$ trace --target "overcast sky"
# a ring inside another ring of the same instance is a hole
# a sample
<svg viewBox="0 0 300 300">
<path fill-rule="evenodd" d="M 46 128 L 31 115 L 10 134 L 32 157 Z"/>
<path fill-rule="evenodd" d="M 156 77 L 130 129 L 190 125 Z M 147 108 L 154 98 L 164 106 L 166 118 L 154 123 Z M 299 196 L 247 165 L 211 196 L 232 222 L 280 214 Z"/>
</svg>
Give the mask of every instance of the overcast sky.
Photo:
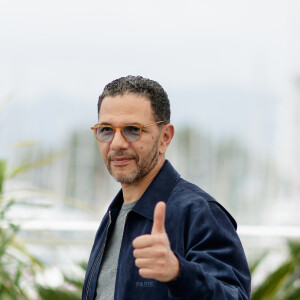
<svg viewBox="0 0 300 300">
<path fill-rule="evenodd" d="M 0 118 L 0 144 L 3 150 L 5 144 L 22 139 L 36 138 L 45 141 L 44 124 L 53 123 L 48 129 L 51 142 L 63 139 L 72 128 L 87 128 L 97 122 L 96 109 L 97 98 L 105 84 L 118 77 L 130 74 L 143 76 L 159 81 L 170 96 L 174 125 L 191 124 L 217 135 L 235 135 L 245 137 L 245 142 L 256 143 L 273 134 L 270 130 L 277 121 L 276 105 L 288 92 L 292 85 L 293 79 L 300 71 L 300 0 L 261 0 L 243 1 L 239 0 L 181 1 L 140 1 L 135 0 L 117 1 L 74 1 L 0 0 L 0 102 L 10 94 L 14 95 Z M 17 126 L 15 122 L 20 122 L 22 126 Z"/>
</svg>

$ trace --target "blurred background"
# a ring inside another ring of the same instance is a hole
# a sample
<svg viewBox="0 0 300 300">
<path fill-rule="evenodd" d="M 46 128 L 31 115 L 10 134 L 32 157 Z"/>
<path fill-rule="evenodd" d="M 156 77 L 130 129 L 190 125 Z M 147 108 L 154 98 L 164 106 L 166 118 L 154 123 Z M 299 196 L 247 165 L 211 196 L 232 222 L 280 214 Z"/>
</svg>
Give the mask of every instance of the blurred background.
<svg viewBox="0 0 300 300">
<path fill-rule="evenodd" d="M 84 273 L 77 265 L 87 260 L 98 225 L 109 204 L 120 187 L 109 176 L 101 159 L 97 144 L 90 127 L 97 123 L 97 100 L 105 85 L 114 79 L 131 74 L 157 80 L 169 95 L 176 133 L 167 156 L 183 177 L 195 183 L 208 192 L 230 211 L 239 224 L 238 230 L 249 262 L 257 269 L 253 275 L 253 291 L 258 290 L 266 278 L 291 256 L 287 241 L 300 241 L 300 50 L 300 2 L 296 0 L 269 0 L 155 1 L 147 2 L 134 0 L 120 1 L 36 1 L 0 0 L 0 158 L 3 170 L 1 196 L 2 230 L 13 230 L 13 235 L 22 241 L 31 258 L 24 259 L 30 267 L 34 256 L 44 268 L 31 272 L 31 278 L 19 278 L 20 291 L 15 295 L 29 294 L 32 299 L 44 299 L 36 289 L 35 284 L 57 290 L 63 285 L 66 290 L 75 292 L 81 288 L 71 283 L 65 284 L 67 274 L 78 273 L 80 281 Z M 20 254 L 7 270 L 9 276 L 16 276 Z M 292 290 L 300 289 L 299 275 L 292 283 Z M 15 231 L 10 224 L 19 226 Z"/>
</svg>

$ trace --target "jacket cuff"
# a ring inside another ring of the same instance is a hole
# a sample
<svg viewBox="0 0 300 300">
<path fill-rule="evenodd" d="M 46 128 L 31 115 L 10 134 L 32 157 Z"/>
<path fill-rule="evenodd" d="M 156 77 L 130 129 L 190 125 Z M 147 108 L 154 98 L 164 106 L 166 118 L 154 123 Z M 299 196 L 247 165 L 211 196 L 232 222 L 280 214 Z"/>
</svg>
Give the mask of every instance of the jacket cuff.
<svg viewBox="0 0 300 300">
<path fill-rule="evenodd" d="M 177 253 L 174 253 L 177 257 L 179 261 L 180 269 L 179 275 L 172 281 L 166 283 L 169 290 L 169 295 L 170 299 L 188 299 L 192 298 L 195 294 L 199 294 L 199 288 L 201 289 L 199 282 L 201 285 L 201 278 L 195 278 L 195 276 L 199 277 L 199 271 L 197 272 L 198 267 L 196 263 L 190 262 L 186 260 L 181 256 Z M 195 279 L 198 282 L 195 285 Z"/>
</svg>

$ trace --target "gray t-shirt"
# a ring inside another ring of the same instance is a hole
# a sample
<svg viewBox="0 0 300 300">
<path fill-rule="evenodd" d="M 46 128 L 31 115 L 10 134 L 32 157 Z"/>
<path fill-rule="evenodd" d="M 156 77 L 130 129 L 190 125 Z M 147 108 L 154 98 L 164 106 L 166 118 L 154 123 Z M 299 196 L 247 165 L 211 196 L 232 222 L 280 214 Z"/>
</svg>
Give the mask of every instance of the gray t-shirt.
<svg viewBox="0 0 300 300">
<path fill-rule="evenodd" d="M 137 201 L 132 203 L 127 204 L 123 204 L 118 216 L 111 236 L 106 245 L 98 279 L 96 300 L 113 300 L 114 298 L 115 284 L 118 262 L 119 255 L 123 234 L 125 223 L 127 213 L 133 208 Z"/>
</svg>

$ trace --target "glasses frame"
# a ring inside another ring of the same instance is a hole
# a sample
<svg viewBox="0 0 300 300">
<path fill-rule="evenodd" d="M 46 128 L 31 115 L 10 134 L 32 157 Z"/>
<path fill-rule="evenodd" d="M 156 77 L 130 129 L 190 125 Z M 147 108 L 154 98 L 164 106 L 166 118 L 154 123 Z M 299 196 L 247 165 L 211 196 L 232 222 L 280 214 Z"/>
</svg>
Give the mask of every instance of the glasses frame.
<svg viewBox="0 0 300 300">
<path fill-rule="evenodd" d="M 114 126 L 103 124 L 97 124 L 91 127 L 91 131 L 92 129 L 97 140 L 98 141 L 102 143 L 110 143 L 113 139 L 117 128 L 118 129 L 119 129 L 122 136 L 126 142 L 136 142 L 140 140 L 142 135 L 142 132 L 143 128 L 149 127 L 157 124 L 164 123 L 166 122 L 164 121 L 160 121 L 156 122 L 144 125 L 136 124 L 129 124 L 122 126 Z M 139 128 L 140 130 L 140 132 L 139 139 L 135 141 L 128 141 L 124 135 L 123 134 L 122 129 L 128 126 L 134 126 Z M 113 129 L 113 135 L 111 140 L 106 142 L 99 140 L 97 136 L 97 129 L 100 127 L 109 127 Z"/>
</svg>

